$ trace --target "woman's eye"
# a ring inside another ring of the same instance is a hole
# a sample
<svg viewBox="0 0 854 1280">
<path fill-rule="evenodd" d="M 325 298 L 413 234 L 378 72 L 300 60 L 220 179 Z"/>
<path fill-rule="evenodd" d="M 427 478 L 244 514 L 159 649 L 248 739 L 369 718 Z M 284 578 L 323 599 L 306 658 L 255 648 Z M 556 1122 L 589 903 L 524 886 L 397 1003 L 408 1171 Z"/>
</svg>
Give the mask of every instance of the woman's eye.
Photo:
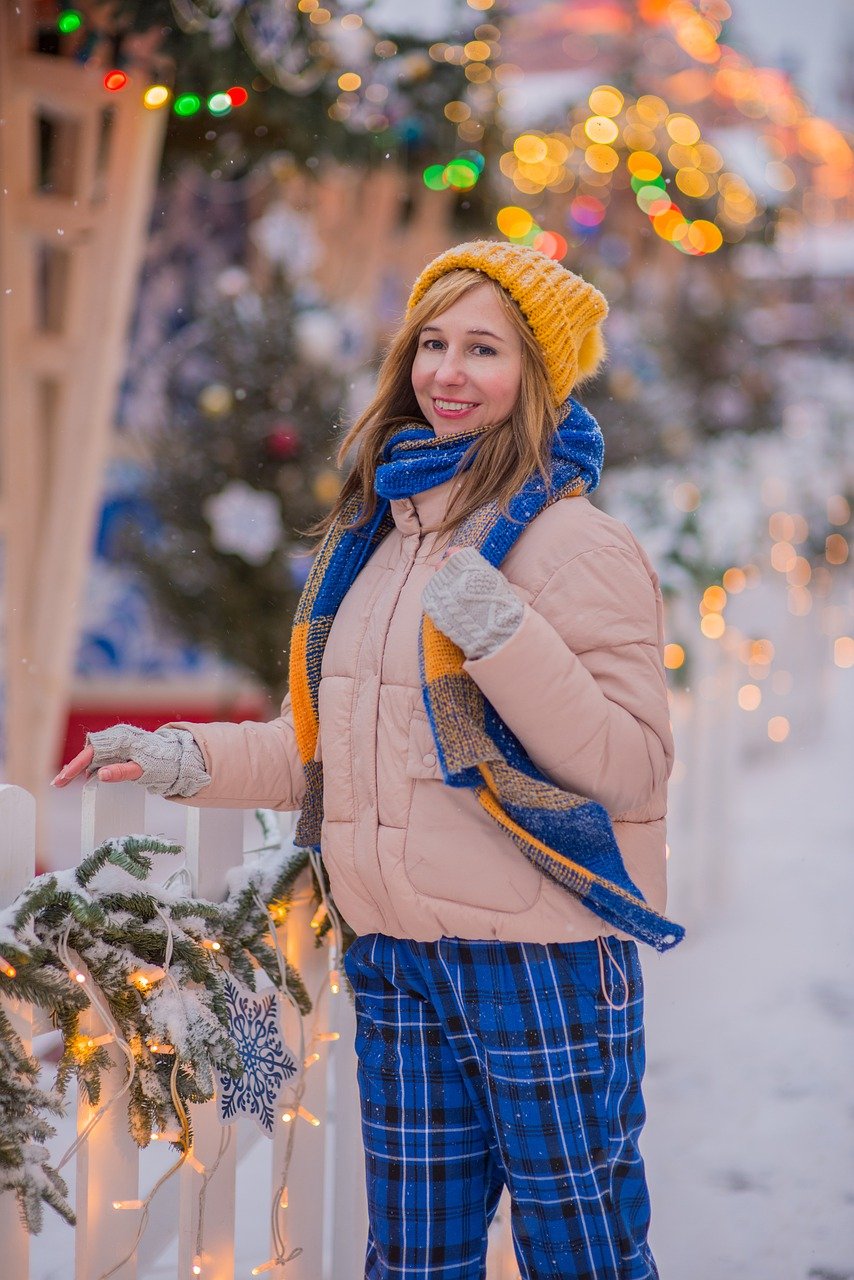
<svg viewBox="0 0 854 1280">
<path fill-rule="evenodd" d="M 485 344 L 477 344 L 474 351 L 479 355 L 495 355 L 496 353 L 495 349 Z"/>
<path fill-rule="evenodd" d="M 421 345 L 424 349 L 431 350 L 439 349 L 443 345 L 439 339 L 426 339 L 422 341 Z"/>
</svg>

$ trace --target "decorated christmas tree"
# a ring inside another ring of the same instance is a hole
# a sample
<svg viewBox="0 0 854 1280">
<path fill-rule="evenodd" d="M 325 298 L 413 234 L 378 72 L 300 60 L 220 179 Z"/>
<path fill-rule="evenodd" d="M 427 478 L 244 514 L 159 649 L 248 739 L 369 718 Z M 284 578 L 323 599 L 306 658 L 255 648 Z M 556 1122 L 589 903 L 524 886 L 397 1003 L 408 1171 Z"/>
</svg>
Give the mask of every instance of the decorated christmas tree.
<svg viewBox="0 0 854 1280">
<path fill-rule="evenodd" d="M 272 695 L 281 694 L 286 683 L 290 620 L 307 571 L 312 541 L 304 532 L 326 511 L 338 492 L 339 480 L 333 465 L 334 427 L 346 389 L 334 362 L 338 332 L 334 318 L 319 309 L 300 310 L 283 280 L 262 297 L 243 272 L 235 268 L 221 275 L 216 292 L 192 328 L 192 345 L 184 342 L 181 359 L 166 372 L 162 390 L 168 418 L 145 434 L 146 467 L 142 495 L 152 519 L 125 527 L 125 554 L 145 575 L 157 606 L 186 639 L 215 650 L 254 675 Z"/>
</svg>

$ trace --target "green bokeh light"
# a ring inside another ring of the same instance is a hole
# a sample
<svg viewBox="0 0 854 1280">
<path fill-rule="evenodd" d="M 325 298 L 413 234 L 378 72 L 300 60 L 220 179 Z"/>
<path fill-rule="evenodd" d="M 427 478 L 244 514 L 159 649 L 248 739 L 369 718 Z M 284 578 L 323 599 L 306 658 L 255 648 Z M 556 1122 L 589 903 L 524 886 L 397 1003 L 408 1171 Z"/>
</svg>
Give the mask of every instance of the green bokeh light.
<svg viewBox="0 0 854 1280">
<path fill-rule="evenodd" d="M 175 100 L 173 109 L 175 113 L 181 116 L 190 116 L 195 114 L 201 109 L 201 99 L 195 94 L 189 93 L 185 93 L 178 96 Z"/>
<path fill-rule="evenodd" d="M 57 23 L 57 28 L 63 34 L 70 34 L 79 29 L 82 25 L 83 20 L 81 14 L 76 10 L 67 10 L 59 16 Z"/>
</svg>

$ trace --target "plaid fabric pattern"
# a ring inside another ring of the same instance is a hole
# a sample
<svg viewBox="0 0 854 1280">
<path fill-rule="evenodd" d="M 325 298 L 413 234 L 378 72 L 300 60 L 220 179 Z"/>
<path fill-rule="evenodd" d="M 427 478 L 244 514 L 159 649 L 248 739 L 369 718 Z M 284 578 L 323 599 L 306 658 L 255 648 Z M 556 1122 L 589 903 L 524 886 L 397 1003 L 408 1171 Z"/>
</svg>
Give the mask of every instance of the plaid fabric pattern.
<svg viewBox="0 0 854 1280">
<path fill-rule="evenodd" d="M 486 701 L 463 666 L 463 653 L 424 616 L 420 638 L 419 657 L 424 701 L 446 784 L 471 788 L 485 811 L 543 873 L 554 879 L 614 927 L 663 951 L 680 942 L 685 930 L 649 907 L 626 871 L 607 811 L 589 798 L 563 791 L 537 770 L 520 743 Z M 370 522 L 356 531 L 345 528 L 358 512 L 355 498 L 327 534 L 316 557 L 296 611 L 290 654 L 290 688 L 297 744 L 306 774 L 306 796 L 296 831 L 296 842 L 320 850 L 323 780 L 321 764 L 314 759 L 318 733 L 318 696 L 323 652 L 338 606 L 363 565 L 391 526 L 389 501 L 436 486 L 470 464 L 479 435 L 475 431 L 438 439 L 428 427 L 409 426 L 394 434 L 386 443 L 375 477 L 379 501 Z M 548 505 L 568 495 L 591 491 L 598 483 L 605 449 L 597 422 L 578 402 L 570 399 L 552 442 L 551 475 L 534 475 L 509 503 L 509 518 L 488 503 L 458 528 L 456 543 L 476 546 L 491 564 L 498 566 L 529 523 Z"/>
<path fill-rule="evenodd" d="M 645 1117 L 641 1088 L 644 1062 L 642 978 L 635 944 L 611 939 L 603 952 L 604 978 L 613 1006 L 604 999 L 597 942 L 541 945 L 447 939 L 424 944 L 372 934 L 356 939 L 344 961 L 355 994 L 359 1088 L 361 1092 L 369 1213 L 365 1280 L 483 1280 L 488 1229 L 504 1183 L 510 1190 L 513 1239 L 522 1280 L 656 1280 L 658 1273 L 648 1246 L 649 1203 L 638 1139 Z"/>
</svg>

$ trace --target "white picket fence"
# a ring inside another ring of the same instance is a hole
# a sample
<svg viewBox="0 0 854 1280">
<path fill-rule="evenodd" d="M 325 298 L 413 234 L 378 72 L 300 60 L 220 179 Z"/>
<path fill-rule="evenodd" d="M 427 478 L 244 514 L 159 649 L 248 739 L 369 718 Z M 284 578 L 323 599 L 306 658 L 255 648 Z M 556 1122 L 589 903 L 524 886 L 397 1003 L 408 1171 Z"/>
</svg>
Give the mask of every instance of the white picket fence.
<svg viewBox="0 0 854 1280">
<path fill-rule="evenodd" d="M 317 1043 L 322 1059 L 306 1073 L 303 1107 L 322 1121 L 317 1127 L 300 1119 L 288 1185 L 287 1230 L 289 1248 L 303 1251 L 285 1266 L 262 1273 L 274 1280 L 361 1280 L 367 1227 L 363 1164 L 353 1046 L 354 1016 L 349 996 L 329 992 L 326 948 L 316 949 L 309 921 L 314 909 L 307 878 L 280 933 L 288 959 L 299 968 L 318 1009 L 318 1028 L 324 1036 L 336 1031 L 341 1039 Z M 141 1152 L 129 1136 L 122 1100 L 100 1120 L 78 1152 L 69 1178 L 78 1226 L 49 1223 L 51 1241 L 64 1241 L 59 1257 L 45 1258 L 37 1240 L 31 1249 L 12 1195 L 0 1196 L 0 1239 L 3 1249 L 2 1280 L 44 1280 L 44 1276 L 98 1280 L 131 1249 L 137 1232 L 138 1211 L 113 1209 L 113 1202 L 143 1199 L 165 1167 L 165 1152 L 153 1147 Z M 288 1130 L 282 1123 L 272 1144 L 241 1119 L 236 1142 L 232 1140 L 206 1187 L 201 1280 L 228 1280 L 246 1275 L 272 1257 L 269 1222 Z M 187 1164 L 152 1202 L 148 1227 L 133 1258 L 113 1273 L 116 1280 L 193 1280 L 202 1177 Z M 217 901 L 226 895 L 225 873 L 242 859 L 250 862 L 259 840 L 255 818 L 240 811 L 185 808 L 183 845 L 193 893 Z M 35 874 L 35 804 L 30 794 L 14 786 L 0 786 L 0 906 L 8 904 Z M 92 783 L 83 790 L 81 858 L 110 836 L 155 831 L 146 822 L 146 794 L 139 786 Z M 221 1130 L 214 1102 L 193 1109 L 194 1155 L 202 1167 L 211 1168 L 220 1149 Z M 505 1202 L 491 1233 L 489 1280 L 516 1280 Z M 33 1023 L 30 1007 L 21 1003 L 11 1010 L 27 1041 L 50 1029 Z M 105 1074 L 105 1101 L 124 1079 L 124 1059 L 115 1051 L 116 1071 Z M 285 1014 L 285 1039 L 295 1049 L 300 1040 L 290 1011 Z M 76 1119 L 79 1132 L 91 1117 L 89 1106 L 81 1102 Z M 174 870 L 174 859 L 162 858 L 164 878 Z M 93 1017 L 86 1027 L 95 1035 L 105 1030 Z M 54 1140 L 59 1154 L 73 1130 Z"/>
</svg>

